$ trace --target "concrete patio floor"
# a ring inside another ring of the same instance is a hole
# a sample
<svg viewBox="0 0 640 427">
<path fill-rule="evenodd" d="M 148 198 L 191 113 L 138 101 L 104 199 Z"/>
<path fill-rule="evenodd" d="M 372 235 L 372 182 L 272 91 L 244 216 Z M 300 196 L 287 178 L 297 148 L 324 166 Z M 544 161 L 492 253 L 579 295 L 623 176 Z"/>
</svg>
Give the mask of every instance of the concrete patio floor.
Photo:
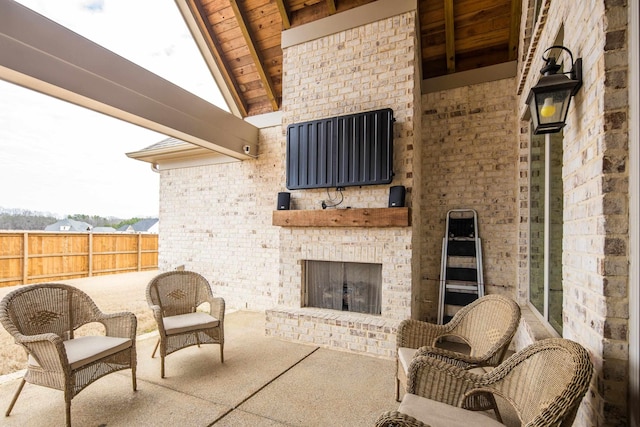
<svg viewBox="0 0 640 427">
<path fill-rule="evenodd" d="M 150 358 L 156 339 L 154 333 L 141 336 L 137 342 L 137 374 L 138 390 L 134 393 L 131 386 L 131 371 L 127 370 L 106 376 L 92 384 L 73 399 L 71 407 L 72 425 L 77 426 L 292 426 L 371 426 L 381 412 L 396 409 L 398 404 L 394 399 L 394 361 L 283 341 L 264 335 L 264 312 L 237 311 L 228 313 L 225 320 L 225 362 L 221 365 L 218 345 L 187 348 L 170 355 L 166 359 L 166 379 L 160 379 L 159 357 Z M 62 392 L 27 384 L 9 417 L 3 416 L 20 380 L 6 376 L 0 382 L 0 426 L 64 426 L 64 401 Z M 131 277 L 109 276 L 111 281 L 131 281 L 136 283 L 123 287 L 137 301 L 144 298 L 144 289 L 151 273 L 132 273 Z M 65 280 L 87 291 L 101 308 L 99 293 L 86 290 L 87 283 L 105 278 Z"/>
</svg>

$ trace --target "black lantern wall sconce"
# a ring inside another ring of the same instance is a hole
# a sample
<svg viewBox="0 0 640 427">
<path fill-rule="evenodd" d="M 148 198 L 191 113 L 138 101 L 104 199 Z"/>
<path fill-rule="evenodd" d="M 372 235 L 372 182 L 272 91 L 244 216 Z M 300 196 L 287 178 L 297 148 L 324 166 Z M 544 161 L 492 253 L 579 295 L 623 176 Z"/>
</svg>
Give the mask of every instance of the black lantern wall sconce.
<svg viewBox="0 0 640 427">
<path fill-rule="evenodd" d="M 533 125 L 533 134 L 557 133 L 564 127 L 571 97 L 575 95 L 582 85 L 582 58 L 578 58 L 574 63 L 572 52 L 564 46 L 553 46 L 544 51 L 543 58 L 546 64 L 540 71 L 543 75 L 535 86 L 531 88 L 526 102 L 530 109 Z M 545 58 L 545 54 L 555 49 L 560 49 L 568 53 L 571 59 L 571 70 L 567 72 L 560 72 L 563 64 L 557 64 L 556 57 L 549 54 Z"/>
</svg>

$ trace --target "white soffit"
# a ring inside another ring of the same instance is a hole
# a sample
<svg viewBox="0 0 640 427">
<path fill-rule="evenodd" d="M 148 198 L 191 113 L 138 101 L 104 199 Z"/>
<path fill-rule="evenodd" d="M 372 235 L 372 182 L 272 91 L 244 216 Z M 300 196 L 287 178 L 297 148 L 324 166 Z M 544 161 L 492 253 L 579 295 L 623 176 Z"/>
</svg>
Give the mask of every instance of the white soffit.
<svg viewBox="0 0 640 427">
<path fill-rule="evenodd" d="M 261 129 L 271 127 L 278 126 L 282 125 L 282 118 L 283 114 L 282 111 L 272 112 L 258 115 L 250 116 L 246 117 L 244 120 Z"/>
<path fill-rule="evenodd" d="M 37 91 L 182 140 L 234 158 L 243 160 L 252 158 L 244 153 L 243 147 L 249 145 L 253 153 L 257 152 L 258 128 L 204 100 L 87 39 L 11 0 L 0 0 L 0 79 Z"/>
</svg>

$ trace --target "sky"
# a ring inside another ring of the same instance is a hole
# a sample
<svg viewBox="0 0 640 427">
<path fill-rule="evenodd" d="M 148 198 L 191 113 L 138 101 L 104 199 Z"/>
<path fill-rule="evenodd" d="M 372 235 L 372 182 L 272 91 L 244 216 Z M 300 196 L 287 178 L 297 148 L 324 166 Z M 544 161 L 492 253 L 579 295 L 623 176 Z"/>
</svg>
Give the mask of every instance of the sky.
<svg viewBox="0 0 640 427">
<path fill-rule="evenodd" d="M 149 163 L 128 158 L 125 153 L 140 150 L 168 137 L 163 135 L 4 81 L 0 79 L 0 209 L 20 209 L 53 214 L 59 217 L 76 214 L 82 214 L 124 218 L 158 216 L 159 175 L 152 171 Z M 18 2 L 57 22 L 218 106 L 228 110 L 173 0 L 19 0 Z"/>
</svg>

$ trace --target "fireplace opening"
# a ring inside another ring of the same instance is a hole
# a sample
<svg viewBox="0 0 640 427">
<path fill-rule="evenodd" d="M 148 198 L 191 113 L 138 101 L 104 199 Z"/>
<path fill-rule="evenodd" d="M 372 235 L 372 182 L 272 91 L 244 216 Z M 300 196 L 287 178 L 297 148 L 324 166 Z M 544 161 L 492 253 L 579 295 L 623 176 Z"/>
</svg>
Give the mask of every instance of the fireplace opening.
<svg viewBox="0 0 640 427">
<path fill-rule="evenodd" d="M 343 262 L 315 261 L 308 260 L 304 262 L 305 270 L 303 288 L 303 306 L 379 315 L 381 311 L 382 264 Z"/>
</svg>

